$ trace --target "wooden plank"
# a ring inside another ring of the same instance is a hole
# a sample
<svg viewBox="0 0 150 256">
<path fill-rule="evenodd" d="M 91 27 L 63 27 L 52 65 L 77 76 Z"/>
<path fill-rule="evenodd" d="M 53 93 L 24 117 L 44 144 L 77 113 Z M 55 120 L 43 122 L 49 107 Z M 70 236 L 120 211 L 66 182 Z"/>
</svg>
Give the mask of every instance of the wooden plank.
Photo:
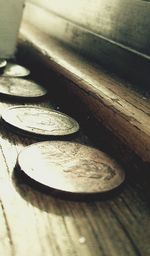
<svg viewBox="0 0 150 256">
<path fill-rule="evenodd" d="M 23 138 L 8 131 L 1 125 L 0 134 L 0 143 L 1 147 L 0 154 L 1 165 L 0 180 L 0 187 L 1 209 L 0 214 L 2 215 L 1 224 L 1 236 L 0 251 L 3 255 L 12 256 L 12 255 L 19 256 L 31 255 L 44 256 L 48 255 L 61 256 L 78 256 L 82 255 L 95 256 L 99 255 L 102 256 L 108 255 L 112 256 L 127 255 L 135 256 L 140 255 L 149 255 L 150 250 L 149 243 L 150 233 L 148 224 L 150 220 L 149 208 L 147 204 L 147 198 L 140 178 L 140 183 L 130 181 L 126 186 L 122 192 L 115 197 L 105 201 L 76 202 L 57 199 L 50 194 L 45 194 L 32 188 L 22 179 L 16 179 L 13 172 L 18 152 L 26 145 L 33 143 L 34 141 L 30 139 Z M 16 104 L 0 100 L 0 111 L 7 107 Z M 50 100 L 43 104 L 49 106 Z M 82 141 L 82 136 L 78 140 Z"/>
<path fill-rule="evenodd" d="M 92 60 L 96 61 L 108 68 L 119 75 L 129 79 L 136 84 L 141 87 L 145 86 L 149 88 L 150 79 L 149 75 L 150 63 L 150 57 L 141 53 L 122 44 L 113 41 L 108 38 L 103 37 L 73 23 L 43 9 L 39 7 L 32 4 L 26 4 L 26 10 L 24 14 L 24 19 L 34 25 L 47 34 L 57 39 L 63 43 L 79 52 L 80 54 L 88 57 Z M 40 17 L 36 20 L 35 17 Z"/>
<path fill-rule="evenodd" d="M 22 35 L 23 39 L 28 46 L 28 48 L 35 49 L 35 55 L 40 55 L 40 58 L 49 65 L 49 67 L 58 72 L 62 77 L 71 82 L 71 87 L 69 82 L 68 85 L 74 94 L 77 95 L 84 104 L 88 110 L 89 116 L 92 112 L 92 116 L 102 124 L 117 137 L 134 152 L 146 162 L 150 162 L 150 120 L 149 116 L 150 112 L 149 105 L 149 99 L 142 96 L 127 88 L 127 84 L 123 81 L 122 82 L 116 78 L 102 70 L 101 67 L 89 62 L 83 58 L 65 48 L 58 42 L 50 38 L 45 34 L 32 27 L 32 34 L 27 24 L 22 29 Z"/>
<path fill-rule="evenodd" d="M 149 182 L 149 176 L 147 176 L 144 167 L 145 166 L 141 166 L 139 174 L 133 167 L 132 174 L 125 164 L 124 168 L 127 172 L 127 183 L 117 195 L 110 195 L 107 199 L 93 200 L 86 202 L 63 200 L 55 197 L 50 193 L 45 193 L 32 187 L 23 178 L 18 179 L 14 173 L 14 169 L 17 156 L 20 150 L 36 141 L 31 139 L 16 135 L 5 129 L 1 122 L 0 131 L 0 225 L 1 229 L 0 234 L 1 241 L 0 248 L 1 255 L 14 256 L 23 256 L 30 255 L 45 256 L 49 255 L 56 256 L 78 256 L 82 255 L 93 256 L 121 256 L 135 256 L 140 255 L 144 256 L 150 254 L 150 248 L 149 244 L 150 234 L 149 224 L 150 220 L 149 197 L 150 193 Z M 75 77 L 72 83 L 77 88 L 75 81 L 84 82 L 77 74 L 82 64 L 79 60 L 77 67 L 73 66 L 76 54 L 68 53 L 67 56 L 65 50 L 55 41 L 50 42 L 38 31 L 39 40 L 46 40 L 50 51 L 52 52 L 51 59 L 53 68 L 57 68 L 60 76 L 60 65 L 66 63 L 61 73 L 67 75 L 68 71 L 67 67 L 71 67 L 68 79 L 71 87 L 71 77 Z M 110 99 L 114 94 L 118 95 L 120 104 L 122 98 L 134 104 L 136 104 L 138 94 L 126 94 L 128 89 L 121 90 L 121 84 L 108 75 L 99 70 L 99 81 L 101 81 L 98 92 L 102 92 L 101 96 L 106 99 L 109 98 L 107 105 L 114 103 Z M 48 99 L 37 104 L 24 102 L 25 105 L 35 105 L 56 108 L 56 106 L 63 110 L 58 102 L 52 104 L 51 92 Z M 7 101 L 2 98 L 0 100 L 0 113 L 9 106 L 17 105 L 21 103 Z M 75 141 L 92 145 L 94 144 L 89 140 L 81 128 L 81 133 Z M 39 50 L 33 40 L 34 28 L 29 31 L 23 30 L 24 36 L 29 39 L 35 44 L 38 55 Z M 38 47 L 42 46 L 42 54 L 45 53 L 45 61 L 50 65 L 50 55 L 46 57 L 48 53 L 44 47 L 44 41 L 38 41 Z M 148 102 L 139 97 L 139 110 L 144 111 L 148 110 Z M 27 55 L 26 49 L 24 49 L 28 64 L 31 63 L 29 56 L 33 60 L 31 55 Z M 48 81 L 49 86 L 56 86 L 51 78 Z M 56 53 L 62 54 L 63 57 L 68 56 L 69 59 L 61 58 Z M 86 65 L 87 71 L 91 73 L 91 66 Z M 83 88 L 79 89 L 88 96 L 88 92 Z M 36 69 L 36 76 L 39 72 L 43 69 Z M 85 75 L 81 69 L 80 70 L 81 74 Z M 70 107 L 66 113 L 70 112 L 71 104 Z M 95 97 L 94 91 L 91 95 Z M 37 58 L 34 60 L 37 65 Z M 109 76 L 109 83 L 106 83 Z M 59 79 L 62 79 L 62 74 Z"/>
<path fill-rule="evenodd" d="M 140 52 L 150 55 L 149 44 L 150 44 L 149 39 L 150 32 L 149 28 L 150 20 L 150 7 L 149 3 L 144 1 L 138 0 L 123 0 L 106 0 L 108 1 L 100 0 L 93 1 L 81 0 L 74 1 L 64 0 L 63 2 L 60 0 L 51 1 L 47 0 L 30 0 L 28 1 L 54 13 L 58 16 L 63 18 L 68 21 L 72 22 L 81 26 L 97 34 L 125 45 Z"/>
</svg>

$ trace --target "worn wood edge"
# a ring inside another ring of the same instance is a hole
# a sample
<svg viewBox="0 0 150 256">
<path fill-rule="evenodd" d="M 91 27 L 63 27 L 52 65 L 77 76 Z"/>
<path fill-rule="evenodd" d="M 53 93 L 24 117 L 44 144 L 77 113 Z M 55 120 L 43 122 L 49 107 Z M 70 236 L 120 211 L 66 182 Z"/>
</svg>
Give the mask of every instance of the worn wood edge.
<svg viewBox="0 0 150 256">
<path fill-rule="evenodd" d="M 38 54 L 48 67 L 56 72 L 66 79 L 70 81 L 70 89 L 76 91 L 80 98 L 84 103 L 97 121 L 102 124 L 124 144 L 134 152 L 145 162 L 150 162 L 150 120 L 149 116 L 150 112 L 149 103 L 149 99 L 143 98 L 142 96 L 126 87 L 126 83 L 124 83 L 105 72 L 98 66 L 88 62 L 85 59 L 63 47 L 59 42 L 50 38 L 46 34 L 39 31 L 31 25 L 23 24 L 20 34 L 20 45 L 30 48 Z"/>
<path fill-rule="evenodd" d="M 112 71 L 125 78 L 130 79 L 131 82 L 136 84 L 140 87 L 144 87 L 149 88 L 150 79 L 149 75 L 150 63 L 150 56 L 136 50 L 118 42 L 105 37 L 100 34 L 95 33 L 87 29 L 61 17 L 53 13 L 34 4 L 30 3 L 26 3 L 26 8 L 24 12 L 24 20 L 28 21 L 50 36 L 57 38 L 59 40 L 68 46 L 79 52 L 81 54 L 103 65 L 108 69 Z M 35 18 L 38 17 L 38 19 Z"/>
</svg>

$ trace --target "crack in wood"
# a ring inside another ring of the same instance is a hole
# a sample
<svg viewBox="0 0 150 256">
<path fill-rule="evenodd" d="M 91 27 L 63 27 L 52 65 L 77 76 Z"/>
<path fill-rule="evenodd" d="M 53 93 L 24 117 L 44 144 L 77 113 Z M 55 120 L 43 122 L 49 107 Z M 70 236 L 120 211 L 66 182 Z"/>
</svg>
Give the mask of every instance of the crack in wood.
<svg viewBox="0 0 150 256">
<path fill-rule="evenodd" d="M 3 214 L 4 219 L 7 231 L 9 242 L 11 246 L 11 256 L 15 256 L 16 255 L 15 250 L 15 249 L 12 236 L 11 232 L 11 228 L 10 228 L 8 219 L 7 218 L 6 211 L 2 202 L 2 200 L 0 200 L 0 203 Z"/>
</svg>

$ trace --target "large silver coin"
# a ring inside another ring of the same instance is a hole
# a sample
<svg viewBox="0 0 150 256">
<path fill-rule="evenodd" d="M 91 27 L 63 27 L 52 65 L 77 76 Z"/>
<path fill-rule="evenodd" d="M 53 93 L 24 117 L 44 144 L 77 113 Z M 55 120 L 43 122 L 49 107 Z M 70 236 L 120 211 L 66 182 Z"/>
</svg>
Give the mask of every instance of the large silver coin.
<svg viewBox="0 0 150 256">
<path fill-rule="evenodd" d="M 16 106 L 18 107 L 13 107 L 9 108 L 2 114 L 2 118 L 7 124 L 31 134 L 37 135 L 52 136 L 61 136 L 73 134 L 79 130 L 79 125 L 74 119 L 63 113 L 49 109 L 40 107 L 20 106 Z"/>
<path fill-rule="evenodd" d="M 110 191 L 116 188 L 124 182 L 125 176 L 124 172 L 118 164 L 108 156 L 104 153 L 94 148 L 77 143 L 60 141 L 47 141 L 33 144 L 27 147 L 19 153 L 17 164 L 21 171 L 22 171 L 29 177 L 33 180 L 47 187 L 52 188 L 56 190 L 73 193 L 88 194 L 102 193 Z"/>
<path fill-rule="evenodd" d="M 0 59 L 0 69 L 5 67 L 7 65 L 7 61 L 2 59 Z"/>
<path fill-rule="evenodd" d="M 3 76 L 12 77 L 25 77 L 29 75 L 30 73 L 30 71 L 26 68 L 20 65 L 12 63 L 8 63 L 3 73 Z"/>
<path fill-rule="evenodd" d="M 43 96 L 47 93 L 45 89 L 41 86 L 38 84 L 34 82 L 23 79 L 16 78 L 0 77 L 0 95 L 15 97 L 24 98 L 35 98 Z"/>
</svg>

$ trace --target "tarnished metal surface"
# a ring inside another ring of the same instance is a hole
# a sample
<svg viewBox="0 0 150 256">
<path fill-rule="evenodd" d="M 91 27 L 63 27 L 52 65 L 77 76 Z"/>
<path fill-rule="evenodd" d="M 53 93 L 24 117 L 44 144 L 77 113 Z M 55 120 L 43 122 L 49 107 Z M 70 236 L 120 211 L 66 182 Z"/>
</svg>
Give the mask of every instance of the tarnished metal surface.
<svg viewBox="0 0 150 256">
<path fill-rule="evenodd" d="M 0 77 L 0 95 L 4 96 L 24 98 L 34 98 L 43 96 L 47 93 L 45 88 L 44 88 L 40 85 L 34 82 L 23 79 L 16 78 Z"/>
<path fill-rule="evenodd" d="M 88 194 L 93 193 L 98 193 L 107 192 L 119 186 L 123 182 L 125 178 L 125 174 L 118 164 L 104 153 L 94 148 L 77 143 L 60 141 L 56 141 L 50 142 L 46 141 L 30 145 L 22 151 L 19 155 L 18 160 L 18 164 L 21 170 L 31 178 L 41 184 L 57 190 L 74 193 Z"/>
<path fill-rule="evenodd" d="M 2 114 L 2 118 L 7 124 L 26 132 L 36 135 L 53 136 L 57 135 L 55 136 L 68 135 L 77 132 L 79 129 L 79 125 L 74 119 L 69 116 L 57 111 L 55 111 L 51 109 L 39 107 L 23 106 L 18 106 L 16 107 L 12 107 L 8 109 Z"/>
<path fill-rule="evenodd" d="M 24 67 L 17 64 L 12 63 L 8 63 L 4 71 L 3 76 L 6 77 L 25 77 L 29 75 L 30 74 L 30 70 Z"/>
<path fill-rule="evenodd" d="M 3 59 L 1 59 L 0 62 L 0 69 L 5 67 L 7 63 L 7 61 Z"/>
</svg>

